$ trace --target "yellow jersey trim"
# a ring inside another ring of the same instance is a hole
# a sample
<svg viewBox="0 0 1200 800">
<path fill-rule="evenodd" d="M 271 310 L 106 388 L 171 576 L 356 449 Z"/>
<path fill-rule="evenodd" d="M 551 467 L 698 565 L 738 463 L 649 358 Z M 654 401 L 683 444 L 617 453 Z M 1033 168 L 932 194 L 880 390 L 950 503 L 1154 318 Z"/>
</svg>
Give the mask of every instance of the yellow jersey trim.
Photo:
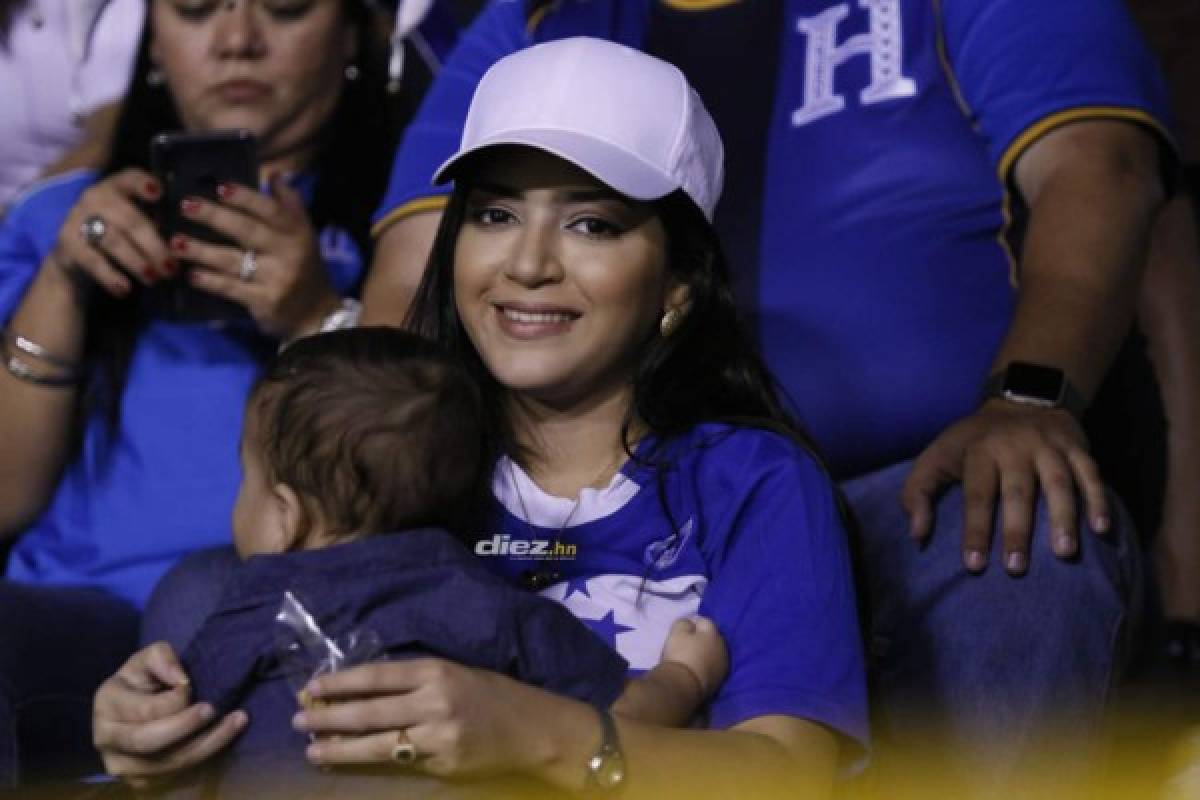
<svg viewBox="0 0 1200 800">
<path fill-rule="evenodd" d="M 673 9 L 683 11 L 708 11 L 732 5 L 742 0 L 662 0 L 664 5 Z"/>
<path fill-rule="evenodd" d="M 546 2 L 531 13 L 527 19 L 525 28 L 527 36 L 533 36 L 537 28 L 548 14 L 553 11 L 558 10 L 561 4 L 560 0 L 554 0 L 551 2 Z"/>
<path fill-rule="evenodd" d="M 1007 181 L 1010 170 L 1023 152 L 1038 139 L 1055 129 L 1072 122 L 1088 119 L 1124 120 L 1143 124 L 1156 131 L 1169 145 L 1173 146 L 1173 139 L 1164 126 L 1150 114 L 1140 109 L 1114 106 L 1084 106 L 1053 113 L 1032 124 L 1014 139 L 1005 150 L 999 162 L 997 173 L 1002 181 Z"/>
<path fill-rule="evenodd" d="M 974 121 L 974 115 L 962 92 L 961 87 L 950 63 L 946 44 L 942 10 L 942 0 L 932 0 L 936 30 L 936 53 L 943 72 L 946 77 L 953 96 L 963 115 L 970 121 Z"/>
<path fill-rule="evenodd" d="M 373 225 L 371 229 L 371 236 L 376 239 L 390 226 L 401 219 L 428 211 L 443 211 L 449 200 L 449 195 L 435 195 L 416 198 L 392 210 Z"/>
</svg>

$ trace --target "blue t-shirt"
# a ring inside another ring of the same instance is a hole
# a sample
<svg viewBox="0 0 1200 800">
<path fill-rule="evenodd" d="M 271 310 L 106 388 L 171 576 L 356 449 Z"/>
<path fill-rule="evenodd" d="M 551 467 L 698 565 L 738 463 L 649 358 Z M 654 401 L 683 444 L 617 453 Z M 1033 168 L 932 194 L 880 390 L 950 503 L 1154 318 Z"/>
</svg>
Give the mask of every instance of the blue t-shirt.
<svg viewBox="0 0 1200 800">
<path fill-rule="evenodd" d="M 87 418 L 79 455 L 66 467 L 45 511 L 20 537 L 10 555 L 7 577 L 15 581 L 46 585 L 87 586 L 105 589 L 141 607 L 160 576 L 181 556 L 197 549 L 232 542 L 231 513 L 241 476 L 238 449 L 245 398 L 264 361 L 278 344 L 260 335 L 250 322 L 221 328 L 146 319 L 133 350 L 116 433 L 111 437 L 101 411 Z M 18 307 L 41 263 L 53 247 L 63 221 L 84 190 L 95 181 L 94 172 L 76 172 L 45 183 L 13 206 L 0 229 L 0 319 L 7 321 Z M 321 232 L 321 249 L 335 289 L 346 294 L 359 283 L 364 259 L 351 237 L 332 228 Z M 311 190 L 306 179 L 297 188 Z"/>
<path fill-rule="evenodd" d="M 768 360 L 840 479 L 912 457 L 947 425 L 971 411 L 1014 309 L 1016 269 L 1009 223 L 1017 201 L 1010 189 L 1013 163 L 1028 144 L 1054 126 L 1088 118 L 1124 119 L 1161 130 L 1166 100 L 1158 74 L 1119 0 L 772 0 L 700 4 L 676 0 L 566 0 L 560 3 L 501 2 L 492 4 L 464 36 L 401 144 L 376 231 L 403 214 L 437 206 L 443 190 L 429 186 L 433 170 L 456 149 L 472 91 L 487 66 L 515 50 L 547 40 L 584 34 L 616 40 L 673 59 L 696 84 L 729 146 L 729 183 L 715 220 L 731 255 L 735 288 Z"/>
<path fill-rule="evenodd" d="M 839 518 L 831 482 L 813 458 L 782 436 L 754 429 L 704 424 L 666 446 L 664 454 L 670 465 L 658 481 L 655 468 L 631 460 L 604 490 L 583 489 L 578 502 L 544 494 L 513 462 L 502 458 L 492 483 L 500 506 L 496 526 L 476 545 L 476 552 L 508 578 L 524 580 L 539 574 L 547 584 L 541 593 L 561 603 L 629 662 L 635 673 L 655 666 L 673 621 L 695 612 L 713 619 L 728 644 L 730 674 L 706 710 L 710 727 L 725 728 L 762 715 L 790 715 L 819 722 L 865 746 L 868 728 L 865 674 L 846 533 Z M 637 450 L 643 458 L 653 444 L 647 440 Z"/>
</svg>

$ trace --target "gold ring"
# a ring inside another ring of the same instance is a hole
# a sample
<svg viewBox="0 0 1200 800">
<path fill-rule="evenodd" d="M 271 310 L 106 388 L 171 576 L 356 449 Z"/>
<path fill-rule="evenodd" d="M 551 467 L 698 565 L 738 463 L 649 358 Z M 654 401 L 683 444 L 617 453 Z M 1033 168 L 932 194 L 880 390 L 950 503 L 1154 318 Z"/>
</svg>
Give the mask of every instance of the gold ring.
<svg viewBox="0 0 1200 800">
<path fill-rule="evenodd" d="M 409 738 L 405 730 L 398 730 L 395 734 L 396 741 L 391 750 L 391 759 L 399 765 L 404 766 L 411 766 L 417 759 L 417 751 L 415 746 Z"/>
</svg>

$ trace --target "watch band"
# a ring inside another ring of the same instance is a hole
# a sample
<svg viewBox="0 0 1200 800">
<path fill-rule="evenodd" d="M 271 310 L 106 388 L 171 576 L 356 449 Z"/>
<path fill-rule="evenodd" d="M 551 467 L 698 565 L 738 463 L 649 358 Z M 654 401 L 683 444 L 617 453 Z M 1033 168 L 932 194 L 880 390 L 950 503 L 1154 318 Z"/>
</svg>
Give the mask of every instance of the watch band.
<svg viewBox="0 0 1200 800">
<path fill-rule="evenodd" d="M 1088 403 L 1066 376 L 1065 372 L 1059 368 L 1027 362 L 1013 361 L 1002 370 L 989 376 L 983 387 L 982 400 L 997 398 L 1018 404 L 1043 408 L 1063 408 L 1078 418 L 1082 418 Z"/>
<path fill-rule="evenodd" d="M 625 760 L 620 747 L 615 723 L 610 713 L 604 709 L 597 709 L 601 724 L 602 739 L 600 747 L 587 763 L 587 786 L 593 792 L 614 792 L 624 784 L 626 776 Z"/>
</svg>

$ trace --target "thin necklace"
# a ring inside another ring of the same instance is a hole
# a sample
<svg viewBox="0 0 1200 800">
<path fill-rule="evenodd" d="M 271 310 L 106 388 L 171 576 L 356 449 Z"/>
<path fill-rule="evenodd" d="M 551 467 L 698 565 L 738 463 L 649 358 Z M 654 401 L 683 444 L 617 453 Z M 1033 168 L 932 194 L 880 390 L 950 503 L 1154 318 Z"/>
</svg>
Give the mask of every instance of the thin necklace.
<svg viewBox="0 0 1200 800">
<path fill-rule="evenodd" d="M 599 482 L 608 471 L 622 458 L 620 454 L 614 459 L 607 462 L 591 482 L 582 487 L 576 497 L 574 502 L 555 533 L 553 547 L 556 553 L 565 532 L 581 506 L 584 490 Z M 521 583 L 528 590 L 539 591 L 561 581 L 562 575 L 557 571 L 545 569 L 526 570 L 521 576 Z M 532 538 L 536 539 L 537 533 L 532 522 L 516 473 L 514 459 L 508 458 L 510 479 L 522 513 L 522 519 Z M 532 484 L 533 478 L 522 470 Z"/>
</svg>

